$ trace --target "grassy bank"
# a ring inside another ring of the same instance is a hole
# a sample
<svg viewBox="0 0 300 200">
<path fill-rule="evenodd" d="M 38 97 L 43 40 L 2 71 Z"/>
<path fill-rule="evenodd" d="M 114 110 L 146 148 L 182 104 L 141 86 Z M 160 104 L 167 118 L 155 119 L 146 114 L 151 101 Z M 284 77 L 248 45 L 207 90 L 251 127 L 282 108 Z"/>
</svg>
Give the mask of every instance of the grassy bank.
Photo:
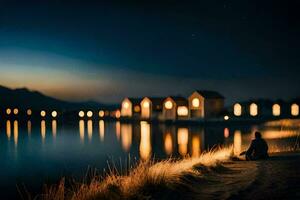
<svg viewBox="0 0 300 200">
<path fill-rule="evenodd" d="M 43 193 L 35 198 L 37 199 L 48 200 L 80 200 L 103 199 L 152 199 L 179 198 L 182 194 L 185 197 L 191 193 L 195 194 L 193 183 L 201 183 L 203 176 L 211 171 L 225 170 L 221 164 L 229 160 L 232 155 L 232 147 L 220 148 L 204 153 L 199 158 L 187 158 L 179 160 L 170 159 L 158 162 L 148 161 L 139 163 L 134 167 L 130 168 L 126 174 L 121 174 L 115 170 L 111 170 L 106 176 L 97 176 L 95 175 L 89 183 L 75 183 L 67 187 L 64 179 L 57 185 L 46 187 Z"/>
</svg>

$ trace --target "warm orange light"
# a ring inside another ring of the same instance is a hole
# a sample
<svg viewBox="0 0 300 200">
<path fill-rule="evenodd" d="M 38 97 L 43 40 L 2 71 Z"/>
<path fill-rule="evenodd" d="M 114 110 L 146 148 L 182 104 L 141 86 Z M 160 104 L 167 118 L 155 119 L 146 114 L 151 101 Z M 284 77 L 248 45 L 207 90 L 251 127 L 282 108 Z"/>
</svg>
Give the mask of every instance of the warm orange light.
<svg viewBox="0 0 300 200">
<path fill-rule="evenodd" d="M 16 147 L 18 143 L 18 122 L 16 119 L 14 122 L 14 143 Z"/>
<path fill-rule="evenodd" d="M 44 141 L 46 136 L 46 124 L 45 120 L 42 120 L 41 123 L 41 133 L 42 141 Z"/>
<path fill-rule="evenodd" d="M 274 104 L 272 108 L 273 115 L 275 116 L 279 116 L 281 112 L 281 109 L 279 104 Z"/>
<path fill-rule="evenodd" d="M 164 146 L 166 154 L 169 155 L 173 152 L 173 145 L 171 132 L 170 134 L 169 132 L 167 133 L 166 134 L 164 142 Z"/>
<path fill-rule="evenodd" d="M 237 130 L 234 132 L 234 155 L 239 155 L 241 153 L 242 147 L 242 138 L 241 131 Z"/>
<path fill-rule="evenodd" d="M 192 101 L 192 105 L 194 108 L 198 108 L 200 105 L 200 100 L 198 98 L 194 98 Z"/>
<path fill-rule="evenodd" d="M 178 128 L 177 138 L 179 147 L 179 151 L 180 155 L 184 156 L 185 155 L 187 154 L 188 146 L 188 129 L 186 128 Z"/>
<path fill-rule="evenodd" d="M 143 103 L 143 107 L 145 108 L 149 108 L 150 107 L 150 103 L 146 101 L 146 102 Z"/>
<path fill-rule="evenodd" d="M 250 115 L 253 116 L 257 116 L 258 114 L 258 108 L 257 104 L 253 103 L 250 105 Z"/>
<path fill-rule="evenodd" d="M 185 106 L 180 106 L 177 108 L 177 112 L 178 116 L 188 116 L 188 108 Z"/>
<path fill-rule="evenodd" d="M 57 130 L 57 121 L 56 120 L 52 120 L 52 133 L 54 138 L 56 138 Z"/>
<path fill-rule="evenodd" d="M 11 109 L 9 108 L 6 109 L 6 114 L 9 115 L 11 114 Z"/>
<path fill-rule="evenodd" d="M 16 107 L 13 111 L 13 112 L 16 116 L 19 112 L 19 111 Z"/>
<path fill-rule="evenodd" d="M 57 111 L 53 111 L 51 114 L 53 118 L 57 117 Z"/>
<path fill-rule="evenodd" d="M 300 115 L 299 114 L 299 105 L 295 104 L 292 104 L 291 107 L 291 115 L 296 116 Z"/>
<path fill-rule="evenodd" d="M 121 116 L 121 114 L 120 110 L 117 110 L 115 114 L 115 116 L 118 120 Z"/>
<path fill-rule="evenodd" d="M 6 133 L 9 140 L 11 136 L 11 124 L 10 120 L 7 120 L 6 123 Z"/>
<path fill-rule="evenodd" d="M 225 115 L 224 118 L 225 121 L 229 120 L 229 116 L 227 115 Z"/>
<path fill-rule="evenodd" d="M 46 115 L 46 113 L 43 109 L 40 113 L 41 117 L 45 117 Z"/>
<path fill-rule="evenodd" d="M 237 116 L 241 116 L 242 112 L 242 106 L 238 103 L 237 102 L 234 106 L 234 115 Z"/>
<path fill-rule="evenodd" d="M 230 133 L 229 129 L 228 128 L 224 128 L 224 137 L 227 138 L 229 137 Z"/>
<path fill-rule="evenodd" d="M 87 131 L 89 140 L 93 139 L 92 138 L 93 130 L 93 124 L 92 120 L 88 120 L 87 123 Z"/>
<path fill-rule="evenodd" d="M 123 104 L 123 108 L 128 109 L 129 107 L 129 103 L 128 102 L 124 102 Z"/>
<path fill-rule="evenodd" d="M 132 124 L 121 124 L 121 136 L 122 148 L 126 151 L 128 152 L 130 149 L 132 142 Z"/>
<path fill-rule="evenodd" d="M 30 109 L 27 110 L 27 115 L 30 115 L 28 116 L 32 115 L 32 110 Z"/>
<path fill-rule="evenodd" d="M 200 136 L 198 135 L 194 135 L 192 138 L 192 157 L 199 157 L 201 152 L 201 147 Z"/>
<path fill-rule="evenodd" d="M 151 156 L 152 147 L 151 146 L 151 137 L 150 128 L 150 124 L 144 121 L 143 121 L 140 123 L 141 127 L 141 137 L 139 151 L 140 149 L 140 158 L 141 156 L 142 160 L 146 160 L 150 158 Z"/>
<path fill-rule="evenodd" d="M 92 111 L 88 111 L 87 113 L 87 117 L 91 118 L 93 116 L 93 112 Z"/>
<path fill-rule="evenodd" d="M 99 123 L 99 132 L 100 140 L 103 141 L 104 141 L 105 131 L 105 127 L 104 120 L 100 120 Z"/>
<path fill-rule="evenodd" d="M 172 109 L 173 107 L 173 103 L 169 100 L 165 102 L 165 108 L 168 109 Z"/>
<path fill-rule="evenodd" d="M 105 113 L 103 110 L 100 110 L 99 113 L 99 117 L 104 117 Z"/>
<path fill-rule="evenodd" d="M 81 116 L 81 118 L 85 116 L 85 115 L 84 111 L 80 111 L 78 114 L 80 118 Z"/>
<path fill-rule="evenodd" d="M 80 139 L 83 143 L 84 140 L 85 130 L 85 125 L 84 120 L 80 120 L 79 123 L 79 129 Z"/>
<path fill-rule="evenodd" d="M 135 107 L 134 105 L 134 112 L 140 112 L 140 106 L 136 105 Z"/>
</svg>

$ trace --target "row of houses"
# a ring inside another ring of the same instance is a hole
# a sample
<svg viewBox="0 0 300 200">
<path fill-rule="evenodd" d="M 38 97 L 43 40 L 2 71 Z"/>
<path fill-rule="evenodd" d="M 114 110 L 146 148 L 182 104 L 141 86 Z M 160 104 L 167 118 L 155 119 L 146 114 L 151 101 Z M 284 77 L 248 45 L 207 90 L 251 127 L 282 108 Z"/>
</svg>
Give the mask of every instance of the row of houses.
<svg viewBox="0 0 300 200">
<path fill-rule="evenodd" d="M 234 104 L 230 110 L 230 112 L 231 116 L 236 117 L 295 117 L 299 116 L 299 109 L 300 101 L 299 99 L 295 99 L 287 102 L 282 100 L 273 101 L 264 99 L 260 99 L 258 100 L 254 100 L 243 102 L 238 102 Z"/>
<path fill-rule="evenodd" d="M 224 96 L 219 93 L 215 91 L 201 90 L 195 91 L 187 98 L 180 96 L 156 97 L 132 98 L 126 98 L 122 101 L 121 106 L 121 116 L 124 118 L 130 118 L 153 119 L 168 120 L 187 119 L 191 119 L 212 118 L 219 117 L 224 110 Z"/>
</svg>

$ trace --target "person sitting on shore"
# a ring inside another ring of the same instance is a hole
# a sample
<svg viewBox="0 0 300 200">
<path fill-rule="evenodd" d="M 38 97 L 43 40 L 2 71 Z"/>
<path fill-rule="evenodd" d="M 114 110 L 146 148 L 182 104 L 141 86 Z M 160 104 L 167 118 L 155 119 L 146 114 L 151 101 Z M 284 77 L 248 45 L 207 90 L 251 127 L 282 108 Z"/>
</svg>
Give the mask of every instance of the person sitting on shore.
<svg viewBox="0 0 300 200">
<path fill-rule="evenodd" d="M 255 139 L 253 140 L 252 141 L 250 146 L 248 150 L 245 152 L 246 156 L 246 160 L 252 160 L 265 159 L 269 157 L 268 152 L 268 146 L 266 142 L 262 137 L 260 132 L 255 132 Z"/>
</svg>

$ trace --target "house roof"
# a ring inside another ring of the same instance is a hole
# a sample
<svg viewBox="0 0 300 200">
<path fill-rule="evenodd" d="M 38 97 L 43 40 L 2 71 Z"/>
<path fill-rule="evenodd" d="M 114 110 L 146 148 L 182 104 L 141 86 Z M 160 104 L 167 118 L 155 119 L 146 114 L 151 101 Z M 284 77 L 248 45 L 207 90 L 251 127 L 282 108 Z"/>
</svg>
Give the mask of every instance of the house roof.
<svg viewBox="0 0 300 200">
<path fill-rule="evenodd" d="M 225 97 L 219 93 L 215 91 L 205 90 L 196 90 L 195 92 L 199 93 L 200 95 L 207 99 L 217 98 L 220 99 L 224 99 Z"/>
<path fill-rule="evenodd" d="M 170 96 L 166 98 L 165 97 L 165 101 L 167 98 L 171 98 L 177 105 L 178 106 L 187 106 L 188 104 L 188 100 L 185 98 L 181 96 Z"/>
</svg>

